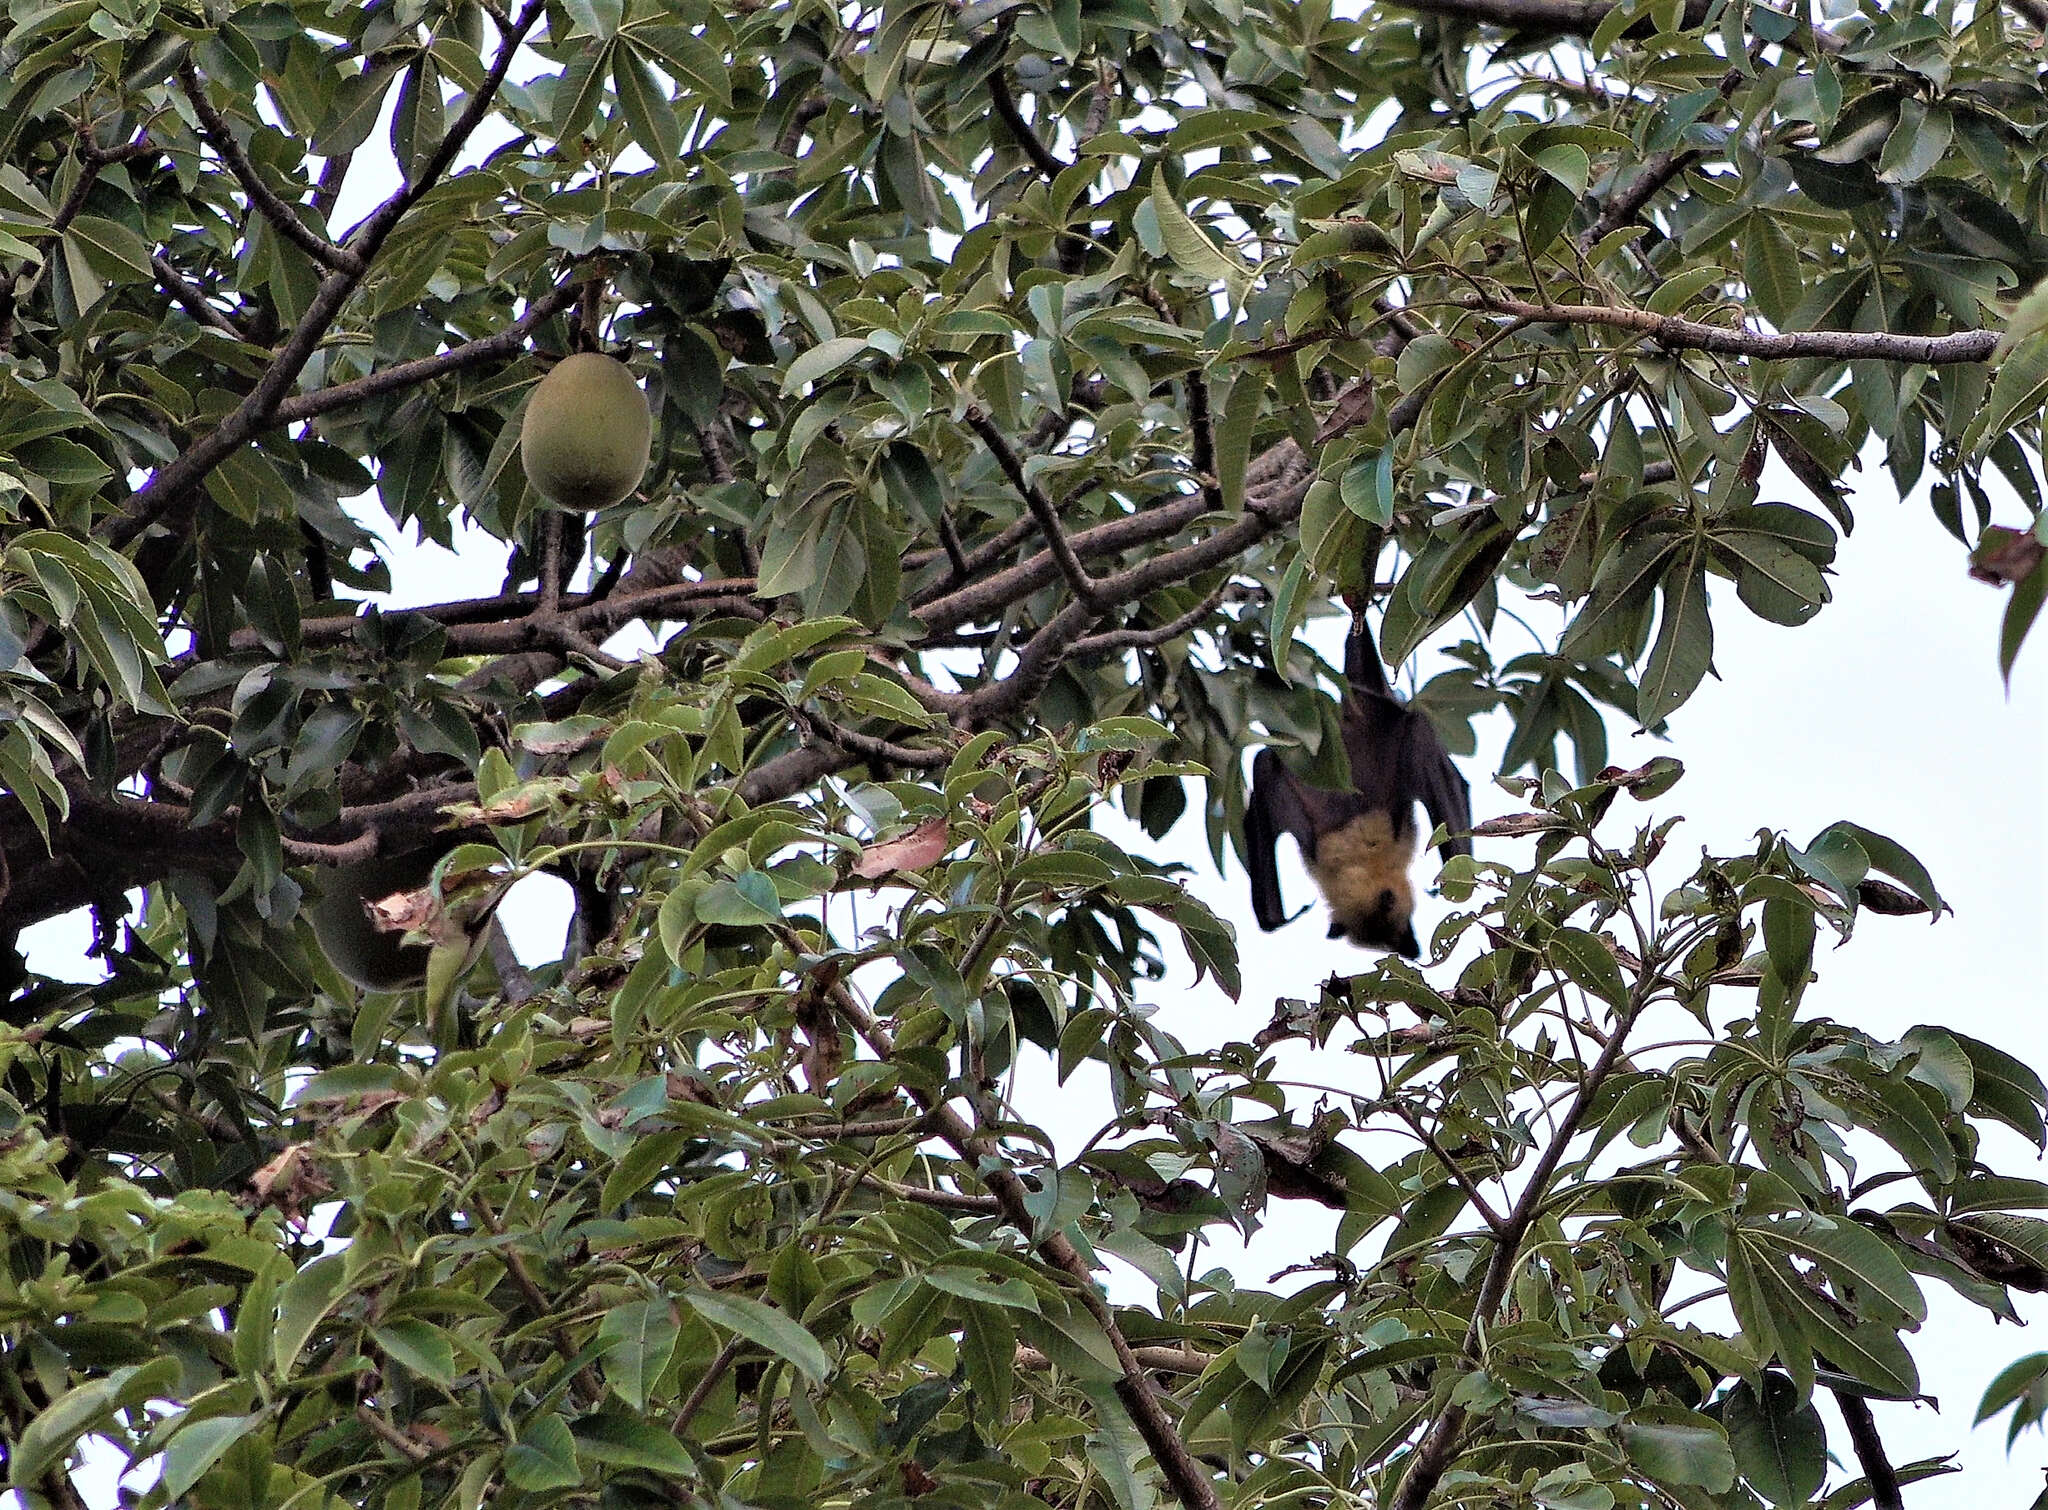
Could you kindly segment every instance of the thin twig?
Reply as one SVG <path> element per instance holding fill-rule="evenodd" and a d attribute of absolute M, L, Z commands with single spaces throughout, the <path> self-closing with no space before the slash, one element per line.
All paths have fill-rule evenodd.
<path fill-rule="evenodd" d="M 411 1462 L 420 1463 L 432 1456 L 431 1449 L 408 1436 L 380 1415 L 366 1403 L 357 1403 L 354 1412 L 355 1418 L 380 1440 Z"/>
<path fill-rule="evenodd" d="M 1156 1372 L 1189 1375 L 1201 1375 L 1214 1361 L 1214 1357 L 1191 1348 L 1154 1345 L 1137 1345 L 1132 1348 L 1133 1355 L 1141 1365 Z M 1055 1365 L 1047 1355 L 1027 1345 L 1018 1345 L 1014 1358 L 1015 1367 L 1020 1370 L 1037 1372 L 1051 1369 Z"/>
<path fill-rule="evenodd" d="M 255 211 L 287 240 L 329 271 L 347 273 L 359 279 L 366 270 L 359 256 L 316 233 L 301 220 L 294 208 L 264 182 L 259 171 L 234 136 L 232 127 L 213 106 L 189 53 L 178 65 L 177 78 L 198 119 L 202 135 L 241 186 Z"/>
<path fill-rule="evenodd" d="M 1478 1186 L 1444 1147 L 1434 1131 L 1405 1105 L 1395 1098 L 1381 1103 L 1396 1113 L 1410 1128 L 1459 1186 L 1488 1229 L 1498 1239 L 1504 1232 L 1503 1219 L 1494 1210 Z"/>
<path fill-rule="evenodd" d="M 1224 600 L 1229 585 L 1227 581 L 1215 589 L 1196 607 L 1161 626 L 1149 629 L 1122 629 L 1084 637 L 1073 644 L 1069 655 L 1075 659 L 1136 649 L 1150 649 L 1166 643 L 1188 632 L 1206 620 Z"/>
<path fill-rule="evenodd" d="M 994 1196 L 952 1191 L 909 1185 L 872 1175 L 862 1177 L 861 1183 L 879 1189 L 896 1198 L 918 1204 L 962 1214 L 999 1215 L 1005 1211 L 1002 1203 Z"/>
<path fill-rule="evenodd" d="M 534 1280 L 520 1252 L 507 1238 L 507 1231 L 499 1217 L 481 1195 L 472 1192 L 466 1199 L 484 1225 L 500 1242 L 497 1251 L 504 1261 L 514 1283 L 540 1320 L 546 1323 L 558 1313 Z M 586 1362 L 578 1372 L 577 1379 L 591 1402 L 604 1398 L 604 1387 L 591 1365 Z M 549 1329 L 559 1355 L 565 1363 L 575 1359 L 578 1351 L 571 1336 L 557 1324 Z"/>
<path fill-rule="evenodd" d="M 1986 330 L 1963 331 L 1941 336 L 1902 335 L 1889 332 L 1813 331 L 1770 333 L 1718 325 L 1628 307 L 1595 305 L 1544 305 L 1503 296 L 1467 294 L 1454 301 L 1465 307 L 1508 315 L 1528 323 L 1564 323 L 1623 329 L 1668 346 L 1772 359 L 1815 357 L 1836 360 L 1872 359 L 1936 365 L 1982 362 L 1990 357 L 2000 333 Z"/>
<path fill-rule="evenodd" d="M 743 1344 L 743 1339 L 736 1335 L 723 1345 L 680 1408 L 671 1426 L 671 1435 L 682 1438 L 694 1417 L 737 1356 Z"/>
<path fill-rule="evenodd" d="M 1056 507 L 1036 482 L 1027 477 L 1021 461 L 999 429 L 978 406 L 969 405 L 963 419 L 991 451 L 1006 476 L 1023 499 L 1046 539 L 1052 557 L 1076 597 L 1091 607 L 1101 609 L 1097 584 L 1089 577 L 1059 521 Z"/>
<path fill-rule="evenodd" d="M 997 1142 L 967 1122 L 936 1090 L 914 1080 L 907 1088 L 932 1116 L 935 1129 L 1002 1205 L 1006 1220 L 1028 1239 L 1046 1262 L 1073 1282 L 1073 1296 L 1092 1316 L 1113 1348 L 1122 1377 L 1115 1388 L 1138 1432 L 1185 1510 L 1221 1510 L 1212 1475 L 1193 1457 L 1152 1388 L 1145 1367 L 1127 1341 L 1086 1260 L 1064 1234 L 1056 1231 L 1040 1236 L 1029 1206 L 1028 1193 Z M 835 1008 L 883 1060 L 893 1059 L 895 1045 L 890 1034 L 841 982 L 828 992 Z"/>

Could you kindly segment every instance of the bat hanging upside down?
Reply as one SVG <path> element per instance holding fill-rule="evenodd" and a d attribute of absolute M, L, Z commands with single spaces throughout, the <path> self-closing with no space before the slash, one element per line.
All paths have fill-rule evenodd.
<path fill-rule="evenodd" d="M 1262 930 L 1273 931 L 1290 920 L 1281 900 L 1275 852 L 1280 833 L 1296 839 L 1313 878 L 1333 912 L 1328 936 L 1414 958 L 1421 952 L 1411 923 L 1416 897 L 1408 874 L 1421 837 L 1413 814 L 1417 801 L 1450 835 L 1441 847 L 1441 856 L 1471 855 L 1469 788 L 1425 715 L 1401 702 L 1391 690 L 1362 609 L 1356 609 L 1345 653 L 1346 692 L 1341 709 L 1341 728 L 1353 789 L 1335 792 L 1310 786 L 1288 770 L 1275 750 L 1264 749 L 1255 757 L 1244 835 L 1255 916 Z"/>

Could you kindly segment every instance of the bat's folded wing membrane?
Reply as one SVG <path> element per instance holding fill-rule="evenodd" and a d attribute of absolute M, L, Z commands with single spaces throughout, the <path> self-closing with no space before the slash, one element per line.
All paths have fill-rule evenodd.
<path fill-rule="evenodd" d="M 1456 855 L 1472 855 L 1470 786 L 1442 745 L 1426 717 L 1418 711 L 1414 712 L 1409 743 L 1408 773 L 1414 796 L 1422 802 L 1433 824 L 1445 828 L 1449 835 L 1439 851 L 1445 861 Z"/>
<path fill-rule="evenodd" d="M 1286 767 L 1274 750 L 1262 749 L 1254 759 L 1251 787 L 1246 806 L 1244 833 L 1246 858 L 1255 917 L 1262 930 L 1273 931 L 1291 921 L 1281 897 L 1276 857 L 1277 841 L 1283 832 L 1294 837 L 1306 858 L 1314 854 L 1315 832 L 1306 800 L 1308 789 Z"/>

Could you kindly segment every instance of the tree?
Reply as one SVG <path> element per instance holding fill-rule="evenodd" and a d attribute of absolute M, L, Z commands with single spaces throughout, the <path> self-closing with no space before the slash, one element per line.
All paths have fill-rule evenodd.
<path fill-rule="evenodd" d="M 1864 1401 L 1916 1394 L 1911 1337 L 1931 1277 L 1999 1315 L 2048 1281 L 2048 1186 L 1982 1162 L 1988 1123 L 2045 1143 L 2043 1083 L 2008 1052 L 1938 1026 L 1886 1043 L 1821 1014 L 1815 937 L 1942 904 L 1932 876 L 1874 829 L 1846 823 L 1652 883 L 1677 764 L 1608 765 L 1606 720 L 1658 730 L 1711 667 L 1715 612 L 1796 626 L 1824 608 L 1850 464 L 1868 451 L 2010 597 L 2007 668 L 2042 601 L 2040 450 L 2048 339 L 2023 292 L 2045 276 L 2040 6 L 1847 9 L 1821 26 L 1762 4 L 1451 0 L 1340 17 L 1326 4 L 525 4 L 29 4 L 9 11 L 2 100 L 0 928 L 93 909 L 101 985 L 7 972 L 0 1435 L 26 1501 L 72 1507 L 83 1442 L 127 1451 L 147 1503 L 193 1506 L 928 1503 L 1799 1504 L 1830 1476 L 1815 1390 L 1833 1391 L 1850 1431 L 1830 1504 L 1886 1504 L 1939 1464 L 1891 1465 Z M 1246 1001 L 1246 1042 L 1183 1046 L 1143 1005 L 1161 932 L 1239 991 L 1232 935 L 1163 868 L 1090 828 L 1111 799 L 1160 837 L 1198 801 L 1219 864 L 1242 818 L 1245 745 L 1292 744 L 1317 780 L 1342 780 L 1331 685 L 1296 632 L 1340 595 L 1369 603 L 1389 663 L 1468 623 L 1417 699 L 1464 754 L 1481 713 L 1513 717 L 1505 770 L 1527 802 L 1442 877 L 1455 908 L 1422 968 L 1380 960 L 1307 1002 Z M 532 496 L 515 457 L 525 394 L 554 357 L 597 348 L 628 360 L 655 406 L 655 459 L 634 499 L 586 518 Z M 361 994 L 310 943 L 307 889 L 423 847 L 441 863 L 383 910 L 437 952 L 424 989 Z M 444 540 L 460 514 L 514 548 L 500 594 L 387 612 L 378 541 L 343 503 L 372 490 L 395 522 Z M 1203 1270 L 1201 1235 L 1293 1199 L 1341 1210 L 1338 1247 L 1290 1288 Z M 579 919 L 560 962 L 528 971 L 486 921 L 507 883 L 542 868 L 572 879 Z M 1005 1090 L 1022 1059 L 1105 1066 L 1110 1100 L 1041 1127 Z M 1526 596 L 1561 604 L 1568 628 L 1545 653 L 1496 658 L 1491 627 Z M 1265 1051 L 1287 1037 L 1329 1046 L 1344 1093 L 1311 1106 Z M 2038 1359 L 1986 1399 L 2039 1421 Z M 2016 491 L 2030 531 L 1992 529 L 1988 477 Z M 1759 493 L 1772 456 L 1805 491 L 1792 503 Z"/>

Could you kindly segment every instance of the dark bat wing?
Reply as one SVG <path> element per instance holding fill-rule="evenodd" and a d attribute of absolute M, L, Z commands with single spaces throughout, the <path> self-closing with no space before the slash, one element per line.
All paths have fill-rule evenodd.
<path fill-rule="evenodd" d="M 1426 715 L 1416 709 L 1404 709 L 1409 722 L 1405 749 L 1406 781 L 1414 800 L 1421 801 L 1433 824 L 1444 827 L 1449 835 L 1439 850 L 1443 859 L 1473 853 L 1471 834 L 1470 785 L 1449 756 Z"/>
<path fill-rule="evenodd" d="M 1472 854 L 1469 787 L 1424 713 L 1401 702 L 1392 692 L 1364 612 L 1355 613 L 1346 647 L 1345 670 L 1348 686 L 1344 722 L 1346 750 L 1363 809 L 1388 810 L 1397 836 L 1410 831 L 1414 803 L 1420 800 L 1432 821 L 1455 835 L 1440 848 L 1443 858 Z"/>
<path fill-rule="evenodd" d="M 1277 841 L 1283 833 L 1294 838 L 1306 860 L 1314 857 L 1319 836 L 1342 826 L 1364 808 L 1355 794 L 1324 791 L 1306 784 L 1288 770 L 1276 751 L 1262 748 L 1253 761 L 1251 787 L 1245 811 L 1244 846 L 1255 917 L 1262 930 L 1273 931 L 1291 921 L 1281 897 L 1276 859 Z"/>

